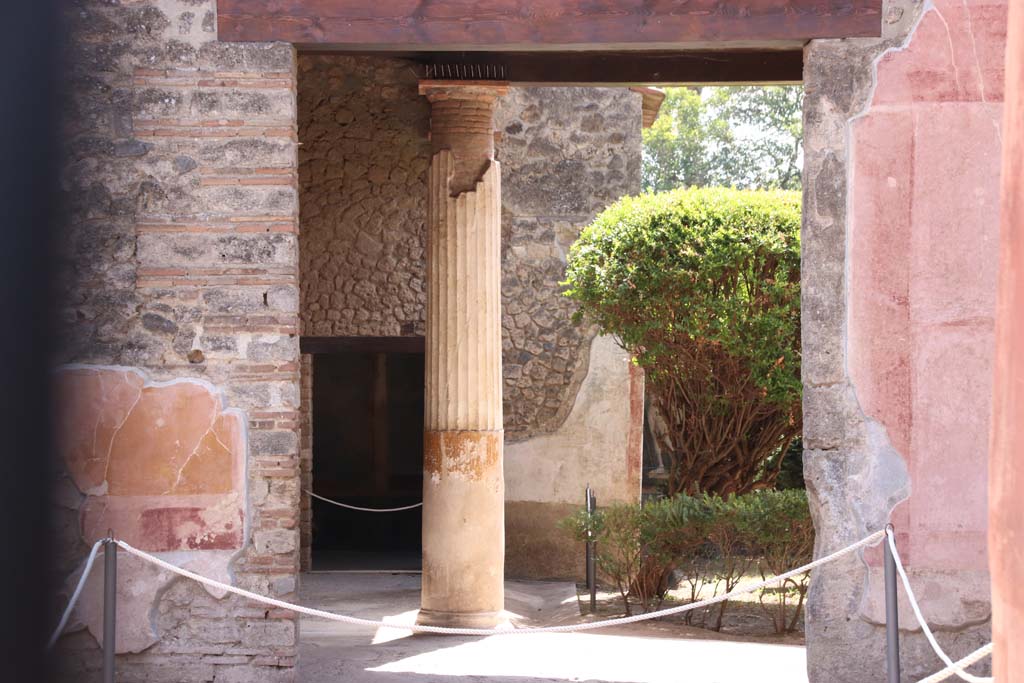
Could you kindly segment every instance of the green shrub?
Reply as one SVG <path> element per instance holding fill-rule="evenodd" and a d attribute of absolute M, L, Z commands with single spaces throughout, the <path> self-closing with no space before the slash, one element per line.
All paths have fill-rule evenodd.
<path fill-rule="evenodd" d="M 738 502 L 742 497 L 730 496 L 725 499 L 718 497 L 712 499 L 714 507 L 714 523 L 709 530 L 709 541 L 717 558 L 715 577 L 715 594 L 720 587 L 723 593 L 728 593 L 738 586 L 743 578 L 749 571 L 754 561 L 752 554 L 756 542 L 744 528 L 738 524 Z M 716 631 L 721 630 L 725 613 L 728 607 L 728 599 L 718 604 L 717 617 L 711 628 Z"/>
<path fill-rule="evenodd" d="M 758 555 L 757 566 L 762 579 L 780 574 L 811 561 L 813 555 L 814 531 L 805 491 L 796 489 L 781 491 L 759 491 L 737 498 L 737 528 L 756 544 L 753 550 Z M 809 572 L 786 580 L 780 586 L 762 590 L 760 597 L 761 605 L 772 620 L 776 633 L 782 633 L 795 630 L 800 617 L 809 582 Z"/>
<path fill-rule="evenodd" d="M 642 509 L 640 505 L 616 504 L 602 508 L 592 515 L 583 510 L 563 521 L 563 525 L 571 531 L 577 540 L 585 542 L 590 538 L 597 540 L 597 568 L 602 578 L 613 585 L 620 594 L 626 614 L 631 615 L 630 591 L 640 573 L 642 556 L 641 529 Z"/>
<path fill-rule="evenodd" d="M 645 370 L 653 405 L 668 424 L 660 447 L 669 459 L 669 492 L 737 494 L 772 486 L 784 458 L 777 457 L 766 467 L 773 454 L 782 453 L 801 429 L 799 246 L 800 207 L 798 193 L 709 188 L 623 198 L 598 216 L 570 249 L 565 292 L 579 304 L 575 317 L 592 319 L 604 333 L 613 334 Z"/>
<path fill-rule="evenodd" d="M 706 495 L 696 496 L 680 495 L 649 502 L 643 506 L 640 518 L 641 529 L 642 559 L 638 575 L 631 588 L 631 593 L 646 610 L 659 609 L 671 585 L 672 576 L 676 569 L 682 567 L 685 573 L 688 569 L 687 558 L 699 557 L 715 520 L 715 510 L 712 498 Z"/>
<path fill-rule="evenodd" d="M 582 510 L 561 523 L 579 540 L 586 541 L 590 532 L 597 541 L 597 564 L 600 578 L 617 589 L 627 615 L 637 606 L 644 611 L 660 608 L 671 585 L 672 574 L 677 571 L 689 592 L 689 603 L 704 599 L 710 586 L 712 595 L 733 590 L 755 565 L 764 579 L 808 562 L 812 554 L 814 533 L 804 490 L 786 491 L 760 491 L 726 498 L 705 494 L 690 496 L 682 494 L 641 505 L 618 504 L 599 509 L 592 517 Z M 778 633 L 794 630 L 799 622 L 809 575 L 805 574 L 788 580 L 779 588 L 764 589 L 758 600 Z M 692 610 L 684 613 L 684 622 L 721 630 L 728 600 L 702 611 Z"/>

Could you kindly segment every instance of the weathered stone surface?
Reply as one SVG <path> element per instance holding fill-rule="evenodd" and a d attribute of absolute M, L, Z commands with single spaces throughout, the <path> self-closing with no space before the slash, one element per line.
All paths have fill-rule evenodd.
<path fill-rule="evenodd" d="M 409 63 L 400 60 L 318 56 L 302 56 L 299 65 L 299 135 L 301 140 L 299 178 L 302 193 L 302 236 L 300 241 L 302 280 L 302 333 L 323 336 L 349 335 L 392 336 L 424 333 L 426 232 L 429 104 L 417 92 L 418 77 Z"/>
<path fill-rule="evenodd" d="M 269 457 L 249 452 L 247 434 L 292 433 L 298 409 L 297 230 L 294 52 L 290 45 L 215 43 L 214 0 L 140 0 L 118 3 L 82 0 L 65 5 L 71 35 L 63 129 L 67 153 L 61 177 L 69 223 L 59 243 L 62 270 L 58 285 L 62 298 L 59 360 L 101 374 L 115 366 L 122 376 L 77 380 L 78 401 L 66 405 L 64 442 L 75 444 L 59 494 L 60 580 L 81 564 L 87 543 L 111 527 L 139 547 L 175 552 L 171 558 L 204 573 L 269 590 L 270 582 L 294 577 L 298 552 L 280 545 L 257 552 L 245 531 L 271 531 L 297 524 L 297 490 L 269 483 L 299 476 L 294 441 L 263 437 L 277 446 Z M 150 628 L 150 613 L 166 614 L 173 623 L 187 623 L 206 591 L 188 592 L 173 600 L 174 585 L 148 580 L 133 585 L 135 598 L 125 598 L 125 634 L 140 639 L 127 649 L 146 648 L 119 661 L 119 675 L 126 680 L 210 681 L 235 667 L 260 671 L 291 667 L 295 642 L 274 647 L 276 652 L 226 652 L 239 645 L 208 642 L 209 631 L 176 631 L 167 621 Z M 61 641 L 68 680 L 84 680 L 98 665 L 95 639 L 78 630 Z M 212 610 L 228 624 L 245 605 L 228 600 Z M 193 655 L 204 650 L 235 658 L 206 664 Z M 72 480 L 91 494 L 74 501 Z M 221 409 L 221 390 L 229 406 L 248 411 L 247 415 Z M 274 613 L 268 620 L 291 622 L 291 615 Z M 268 495 L 246 501 L 246 489 Z M 263 656 L 273 656 L 275 664 L 255 665 Z M 125 563 L 125 582 L 135 581 Z M 89 396 L 105 409 L 87 404 Z"/>
<path fill-rule="evenodd" d="M 989 353 L 993 294 L 998 122 L 1004 18 L 1002 2 L 887 3 L 881 40 L 812 41 L 805 54 L 805 146 L 803 258 L 803 340 L 805 472 L 818 534 L 818 553 L 828 552 L 892 520 L 928 620 L 949 631 L 944 640 L 956 657 L 988 640 L 987 578 L 985 574 L 985 473 L 977 454 L 985 452 L 991 371 Z M 808 662 L 812 681 L 859 681 L 881 677 L 881 554 L 874 550 L 814 572 L 807 613 Z M 903 669 L 912 679 L 933 672 L 935 662 L 921 636 L 904 638 Z M 915 628 L 908 618 L 900 626 Z"/>
<path fill-rule="evenodd" d="M 166 625 L 152 620 L 151 615 L 154 609 L 154 593 L 161 593 L 170 585 L 179 586 L 184 583 L 176 580 L 173 574 L 133 556 L 120 552 L 118 559 L 118 581 L 117 610 L 118 622 L 116 652 L 121 653 L 140 653 L 156 645 L 156 649 L 171 652 L 175 651 L 174 638 L 161 642 L 161 636 L 166 634 Z M 103 572 L 95 568 L 87 580 L 85 589 L 67 627 L 68 634 L 85 628 L 101 647 L 103 642 Z M 229 567 L 235 551 L 208 551 L 189 555 L 179 554 L 172 559 L 182 567 L 222 582 L 231 582 Z M 192 586 L 203 597 L 195 603 L 207 602 L 218 606 L 216 613 L 223 618 L 213 624 L 219 633 L 229 633 L 234 623 L 220 602 L 225 593 Z M 186 644 L 193 648 L 202 647 L 202 642 L 238 642 L 240 637 L 202 638 L 206 634 L 196 633 L 196 640 Z M 81 566 L 77 571 L 68 577 L 62 589 L 62 597 L 69 597 L 81 576 Z M 184 614 L 199 615 L 199 603 L 191 606 L 183 604 Z M 158 608 L 164 615 L 172 609 L 168 603 L 174 601 L 172 596 L 170 601 L 161 600 Z M 194 630 L 199 630 L 204 622 L 191 625 Z M 176 588 L 169 588 L 169 595 L 173 596 Z"/>
<path fill-rule="evenodd" d="M 495 127 L 502 133 L 497 149 L 503 168 L 503 255 L 502 272 L 504 403 L 506 438 L 512 443 L 554 431 L 567 420 L 588 367 L 588 351 L 596 330 L 589 326 L 574 326 L 570 320 L 575 305 L 562 295 L 566 253 L 580 232 L 605 207 L 622 196 L 640 192 L 641 97 L 623 88 L 514 88 L 500 101 Z"/>

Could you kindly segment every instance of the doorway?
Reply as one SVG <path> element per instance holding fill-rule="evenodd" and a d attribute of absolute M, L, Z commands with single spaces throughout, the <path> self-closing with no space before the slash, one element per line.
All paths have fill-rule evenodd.
<path fill-rule="evenodd" d="M 313 355 L 313 490 L 318 496 L 349 505 L 373 510 L 411 506 L 421 501 L 423 477 L 423 393 L 424 359 L 421 337 L 402 342 L 377 338 L 341 338 Z M 417 571 L 421 566 L 421 511 L 419 507 L 391 512 L 375 512 L 345 508 L 314 497 L 312 524 L 312 571 Z"/>

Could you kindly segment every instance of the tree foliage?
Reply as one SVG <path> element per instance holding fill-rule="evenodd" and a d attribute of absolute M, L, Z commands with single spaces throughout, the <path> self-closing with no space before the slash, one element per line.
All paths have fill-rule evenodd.
<path fill-rule="evenodd" d="M 666 191 L 681 187 L 724 186 L 745 189 L 799 189 L 802 154 L 802 88 L 798 86 L 734 86 L 730 87 L 689 87 L 667 88 L 658 119 L 643 134 L 643 186 L 646 191 Z"/>
<path fill-rule="evenodd" d="M 577 320 L 585 316 L 614 336 L 645 370 L 652 401 L 668 424 L 658 444 L 669 460 L 669 494 L 706 492 L 725 496 L 773 486 L 791 440 L 800 433 L 801 415 L 799 280 L 799 198 L 796 192 L 736 190 L 711 187 L 624 198 L 600 214 L 570 249 L 567 271 L 567 294 L 578 304 Z"/>

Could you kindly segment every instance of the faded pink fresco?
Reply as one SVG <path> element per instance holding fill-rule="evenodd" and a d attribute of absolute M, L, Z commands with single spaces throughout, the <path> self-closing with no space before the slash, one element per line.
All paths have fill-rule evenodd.
<path fill-rule="evenodd" d="M 149 384 L 138 371 L 126 369 L 70 367 L 58 371 L 58 392 L 63 401 L 59 431 L 62 460 L 75 486 L 87 496 L 80 510 L 82 535 L 87 544 L 104 536 L 109 528 L 120 538 L 147 551 L 240 549 L 243 539 L 244 439 L 242 415 L 222 411 L 219 395 L 208 385 L 195 381 Z"/>
<path fill-rule="evenodd" d="M 58 432 L 60 457 L 70 478 L 85 498 L 78 511 L 82 538 L 89 546 L 112 530 L 116 537 L 149 552 L 174 552 L 173 562 L 221 581 L 231 582 L 230 562 L 244 542 L 245 443 L 244 420 L 240 412 L 223 410 L 219 393 L 207 383 L 194 380 L 151 383 L 136 369 L 68 366 L 57 371 L 56 384 L 60 403 Z M 172 574 L 119 552 L 117 652 L 141 652 L 159 640 L 149 616 L 164 587 L 174 578 Z M 102 645 L 102 571 L 92 571 L 67 631 L 87 628 Z M 64 582 L 65 600 L 80 577 L 81 568 Z M 215 598 L 224 594 L 207 589 Z"/>
<path fill-rule="evenodd" d="M 933 601 L 933 611 L 949 610 L 939 621 L 954 624 L 986 618 L 987 609 L 987 453 L 992 394 L 993 343 L 999 224 L 999 192 L 1006 2 L 998 0 L 938 0 L 925 13 L 906 47 L 888 52 L 878 63 L 876 91 L 868 111 L 851 125 L 852 172 L 849 259 L 849 372 L 864 413 L 884 426 L 893 447 L 906 459 L 911 494 L 892 514 L 905 558 L 928 592 L 950 572 L 967 577 L 967 586 Z M 874 615 L 879 605 L 867 605 L 866 611 Z"/>

